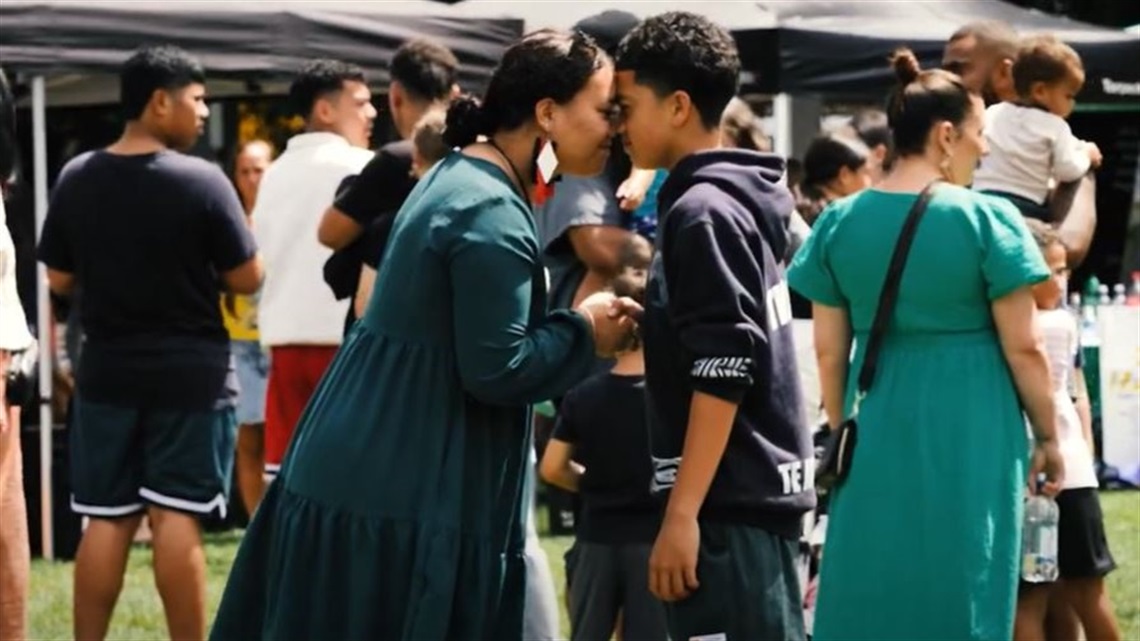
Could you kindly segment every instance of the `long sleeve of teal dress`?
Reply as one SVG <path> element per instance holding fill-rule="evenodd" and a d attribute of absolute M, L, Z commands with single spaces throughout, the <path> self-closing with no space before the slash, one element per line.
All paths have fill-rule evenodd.
<path fill-rule="evenodd" d="M 595 363 L 595 348 L 589 323 L 577 313 L 565 311 L 545 313 L 545 289 L 537 240 L 530 214 L 513 200 L 503 200 L 496 206 L 484 209 L 474 216 L 450 247 L 450 269 L 456 353 L 460 377 L 467 392 L 484 403 L 506 405 L 534 403 L 559 396 L 588 375 Z"/>

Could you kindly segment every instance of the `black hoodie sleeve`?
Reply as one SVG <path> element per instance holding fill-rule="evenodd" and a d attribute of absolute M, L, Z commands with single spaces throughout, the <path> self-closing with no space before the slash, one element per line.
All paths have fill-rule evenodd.
<path fill-rule="evenodd" d="M 730 220 L 715 215 L 698 217 L 680 226 L 665 259 L 670 287 L 669 308 L 687 357 L 692 359 L 690 373 L 694 389 L 739 404 L 753 381 L 755 373 L 754 358 L 757 346 L 767 340 L 762 327 L 745 312 L 751 298 L 750 291 L 763 291 L 763 277 L 760 266 L 749 249 L 745 238 Z"/>

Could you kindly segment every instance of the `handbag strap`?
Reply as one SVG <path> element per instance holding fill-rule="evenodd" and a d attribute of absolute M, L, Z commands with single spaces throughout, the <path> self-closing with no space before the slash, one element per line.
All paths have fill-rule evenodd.
<path fill-rule="evenodd" d="M 924 188 L 912 206 L 903 225 L 888 267 L 870 332 L 867 349 L 858 379 L 857 404 L 870 388 L 874 378 L 880 349 L 891 319 L 898 295 L 902 276 L 910 249 L 919 223 L 933 195 L 938 181 L 933 181 Z"/>

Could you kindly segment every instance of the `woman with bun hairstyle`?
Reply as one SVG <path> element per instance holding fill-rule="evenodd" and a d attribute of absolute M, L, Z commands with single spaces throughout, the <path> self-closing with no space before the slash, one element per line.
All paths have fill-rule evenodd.
<path fill-rule="evenodd" d="M 561 395 L 591 373 L 597 354 L 613 355 L 630 337 L 630 320 L 610 316 L 612 295 L 597 294 L 575 309 L 546 314 L 544 278 L 530 202 L 539 169 L 586 175 L 599 172 L 605 160 L 611 134 L 612 61 L 587 37 L 544 30 L 525 37 L 505 52 L 481 102 L 462 97 L 450 107 L 444 136 L 454 150 L 422 178 L 399 213 L 365 314 L 348 336 L 301 419 L 277 479 L 265 497 L 241 545 L 210 637 L 218 641 L 269 639 L 518 639 L 522 636 L 524 475 L 531 446 L 528 404 Z"/>
<path fill-rule="evenodd" d="M 1047 356 L 1036 339 L 1033 286 L 1051 275 L 1018 210 L 1006 201 L 967 190 L 979 158 L 985 152 L 982 99 L 968 91 L 958 76 L 943 70 L 922 71 L 910 50 L 900 50 L 892 59 L 900 83 L 887 104 L 897 158 L 889 174 L 877 186 L 836 202 L 823 213 L 789 271 L 789 285 L 812 301 L 822 397 L 831 430 L 857 411 L 859 435 L 848 477 L 832 494 L 813 638 L 817 640 L 1009 639 L 1012 633 L 1019 568 L 1022 499 L 1030 472 L 1045 472 L 1044 493 L 1055 493 L 1064 474 L 1057 441 Z M 921 191 L 938 182 L 918 226 L 868 394 L 853 409 L 856 381 L 887 270 L 904 222 Z M 1034 440 L 1030 444 L 1021 408 L 1029 415 Z"/>

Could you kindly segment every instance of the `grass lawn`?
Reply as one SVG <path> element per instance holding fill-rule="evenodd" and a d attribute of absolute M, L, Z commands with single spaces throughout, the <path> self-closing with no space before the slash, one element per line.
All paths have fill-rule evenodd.
<path fill-rule="evenodd" d="M 1114 492 L 1101 494 L 1110 544 L 1119 567 L 1109 578 L 1111 595 L 1125 640 L 1140 640 L 1140 492 Z M 110 630 L 109 639 L 148 641 L 167 638 L 159 598 L 153 588 L 150 549 L 139 545 L 132 555 L 124 588 Z M 72 564 L 35 561 L 32 567 L 29 613 L 29 640 L 71 639 L 71 592 Z M 210 536 L 208 550 L 209 602 L 211 613 L 216 607 L 239 540 L 237 533 Z M 556 582 L 560 587 L 563 582 L 562 554 L 571 542 L 567 537 L 544 538 L 544 546 L 553 567 Z M 567 629 L 564 615 L 563 630 Z"/>

